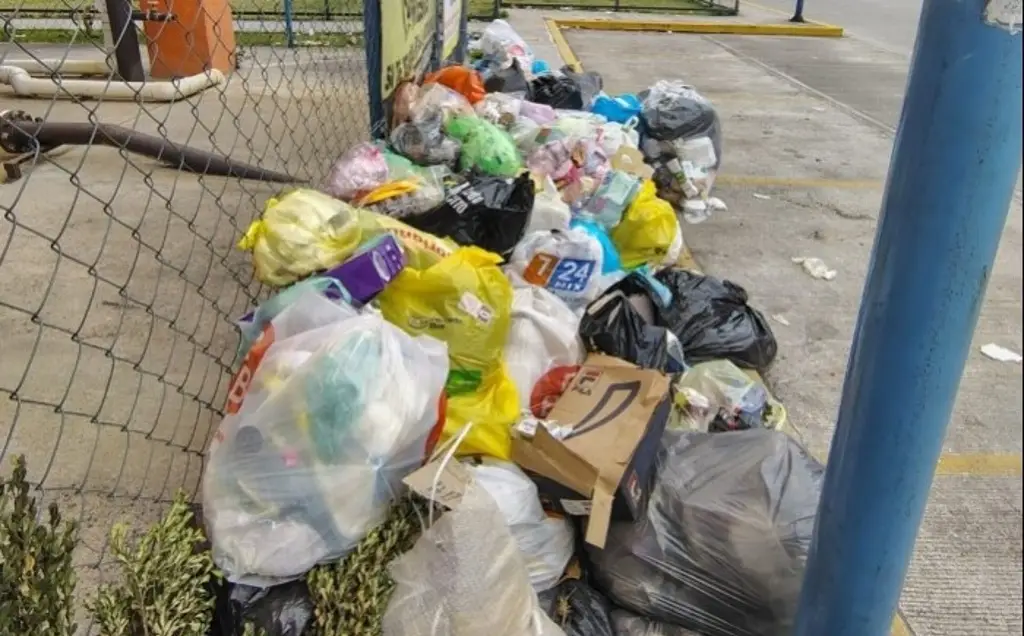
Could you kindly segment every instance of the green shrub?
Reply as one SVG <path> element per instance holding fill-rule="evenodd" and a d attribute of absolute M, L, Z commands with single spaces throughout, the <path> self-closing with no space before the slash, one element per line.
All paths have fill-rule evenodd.
<path fill-rule="evenodd" d="M 76 522 L 63 520 L 55 503 L 50 504 L 46 521 L 40 518 L 35 498 L 30 496 L 25 458 L 15 457 L 12 475 L 9 481 L 0 476 L 0 634 L 44 634 L 56 636 L 71 636 L 77 629 L 73 621 L 76 578 L 72 562 L 72 554 L 79 534 Z"/>

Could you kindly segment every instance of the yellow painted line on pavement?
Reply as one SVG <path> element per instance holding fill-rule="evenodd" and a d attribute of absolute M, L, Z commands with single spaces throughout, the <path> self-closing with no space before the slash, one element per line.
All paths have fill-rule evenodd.
<path fill-rule="evenodd" d="M 744 186 L 783 187 L 805 189 L 881 189 L 884 185 L 884 180 L 878 179 L 835 179 L 768 177 L 748 175 L 739 175 L 721 174 L 716 179 L 716 184 Z"/>
<path fill-rule="evenodd" d="M 1020 478 L 1024 473 L 1021 454 L 992 454 L 945 454 L 941 456 L 936 469 L 936 476 L 956 476 L 1013 477 Z"/>
<path fill-rule="evenodd" d="M 718 21 L 670 21 L 626 20 L 599 18 L 585 19 L 559 19 L 554 20 L 559 28 L 572 28 L 585 30 L 675 33 L 687 33 L 729 35 L 788 36 L 819 37 L 843 37 L 843 28 L 838 26 L 811 22 L 799 23 L 749 23 Z"/>
<path fill-rule="evenodd" d="M 891 628 L 891 636 L 913 636 L 904 618 L 902 617 L 901 612 L 898 611 L 894 617 Z"/>
<path fill-rule="evenodd" d="M 558 52 L 565 66 L 567 66 L 578 73 L 583 71 L 582 64 L 570 47 L 561 30 L 559 21 L 555 19 L 546 18 L 545 23 L 552 41 Z"/>

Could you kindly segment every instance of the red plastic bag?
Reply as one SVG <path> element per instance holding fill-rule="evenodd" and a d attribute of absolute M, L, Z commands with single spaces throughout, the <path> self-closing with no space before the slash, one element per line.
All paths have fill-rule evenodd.
<path fill-rule="evenodd" d="M 475 70 L 462 66 L 452 65 L 427 75 L 424 79 L 424 84 L 437 83 L 445 86 L 461 94 L 473 105 L 485 98 L 486 92 L 481 75 Z"/>

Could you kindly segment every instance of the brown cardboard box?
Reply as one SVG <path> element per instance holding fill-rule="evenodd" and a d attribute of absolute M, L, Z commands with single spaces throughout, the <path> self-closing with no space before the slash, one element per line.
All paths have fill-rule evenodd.
<path fill-rule="evenodd" d="M 668 377 L 658 371 L 641 369 L 623 360 L 600 354 L 590 354 L 572 383 L 556 404 L 548 418 L 573 431 L 564 439 L 558 440 L 540 426 L 532 439 L 517 438 L 513 440 L 512 459 L 533 478 L 545 503 L 567 514 L 590 516 L 585 541 L 602 548 L 611 519 L 635 519 L 644 514 L 660 440 L 671 408 Z"/>

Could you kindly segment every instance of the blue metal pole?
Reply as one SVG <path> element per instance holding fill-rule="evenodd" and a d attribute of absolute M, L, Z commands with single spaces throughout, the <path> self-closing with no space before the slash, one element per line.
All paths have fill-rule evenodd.
<path fill-rule="evenodd" d="M 296 43 L 295 38 L 293 22 L 293 0 L 284 0 L 284 18 L 285 24 L 286 44 L 288 48 L 295 48 Z"/>
<path fill-rule="evenodd" d="M 1021 164 L 1022 60 L 1020 34 L 985 22 L 985 0 L 924 0 L 908 85 L 850 356 L 795 628 L 794 636 L 882 636 L 889 633 L 981 305 Z"/>
<path fill-rule="evenodd" d="M 795 22 L 801 23 L 805 21 L 803 15 L 804 4 L 804 0 L 796 0 L 796 4 L 794 14 L 790 21 Z"/>
<path fill-rule="evenodd" d="M 381 139 L 387 134 L 385 117 L 384 98 L 382 92 L 382 25 L 381 4 L 380 0 L 364 0 L 363 21 L 367 76 L 368 107 L 370 119 L 370 136 L 374 139 Z"/>

